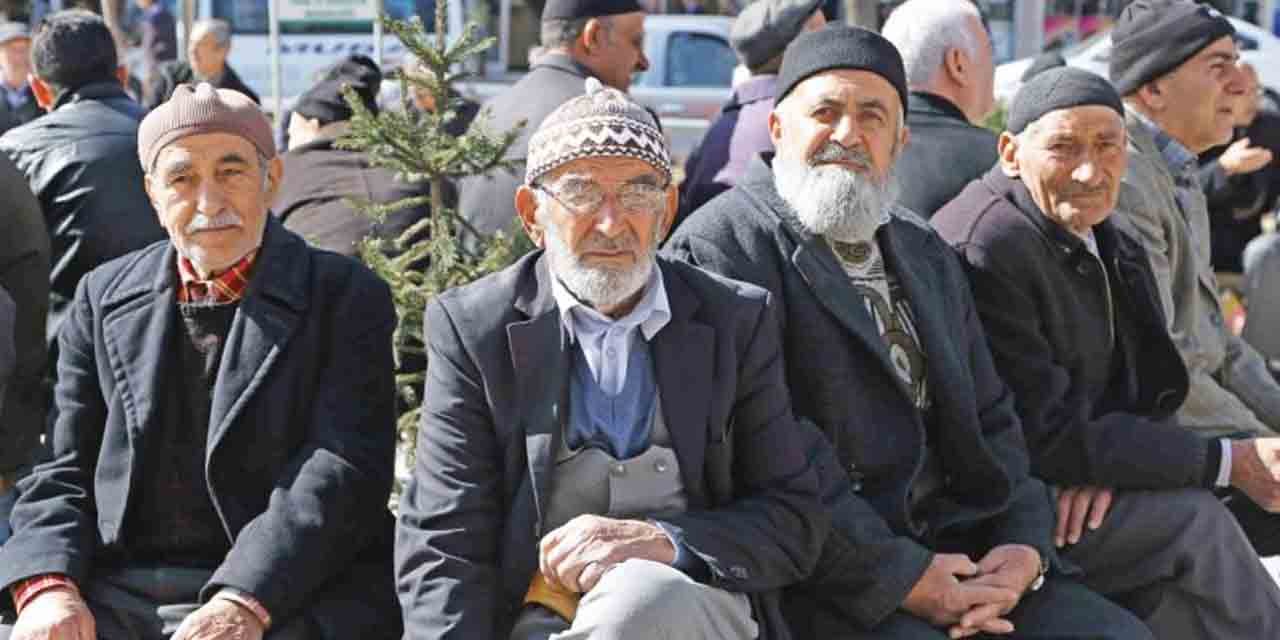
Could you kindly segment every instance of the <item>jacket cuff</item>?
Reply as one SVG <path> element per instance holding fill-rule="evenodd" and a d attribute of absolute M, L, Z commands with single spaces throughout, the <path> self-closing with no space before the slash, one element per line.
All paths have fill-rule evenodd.
<path fill-rule="evenodd" d="M 684 573 L 691 579 L 700 583 L 705 583 L 709 582 L 711 575 L 710 569 L 707 563 L 687 546 L 683 539 L 675 529 L 663 522 L 654 520 L 651 523 L 660 528 L 669 539 L 675 549 L 676 555 L 672 566 Z"/>
<path fill-rule="evenodd" d="M 1215 439 L 1213 440 L 1205 440 L 1205 462 L 1202 473 L 1201 486 L 1210 489 L 1219 488 L 1218 481 L 1224 459 L 1224 448 L 1230 446 L 1229 441 L 1225 439 Z"/>

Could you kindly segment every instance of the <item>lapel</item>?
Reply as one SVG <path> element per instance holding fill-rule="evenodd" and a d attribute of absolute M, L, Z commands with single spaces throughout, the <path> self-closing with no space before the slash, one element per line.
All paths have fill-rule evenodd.
<path fill-rule="evenodd" d="M 212 460 L 215 451 L 284 352 L 309 304 L 311 269 L 309 252 L 300 238 L 285 230 L 273 215 L 269 214 L 262 247 L 248 289 L 238 308 L 227 339 L 213 391 L 206 460 Z"/>
<path fill-rule="evenodd" d="M 684 486 L 691 508 L 704 508 L 707 504 L 704 476 L 706 447 L 709 439 L 719 440 L 720 436 L 709 431 L 708 419 L 713 380 L 715 333 L 712 327 L 693 318 L 701 302 L 677 270 L 659 259 L 657 267 L 661 270 L 671 309 L 671 320 L 654 337 L 651 346 L 662 409 L 680 467 Z"/>
<path fill-rule="evenodd" d="M 540 538 L 553 475 L 555 455 L 560 443 L 562 421 L 568 408 L 566 401 L 569 361 L 559 313 L 551 291 L 550 277 L 545 257 L 540 255 L 521 281 L 514 307 L 528 319 L 507 324 L 507 331 L 516 388 L 516 415 L 520 417 L 524 434 L 526 455 L 536 515 L 535 534 Z"/>

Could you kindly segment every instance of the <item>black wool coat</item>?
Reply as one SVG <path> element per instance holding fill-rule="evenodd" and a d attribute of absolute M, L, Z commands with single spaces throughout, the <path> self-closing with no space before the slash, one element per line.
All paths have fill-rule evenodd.
<path fill-rule="evenodd" d="M 392 338 L 395 316 L 388 286 L 354 260 L 311 248 L 270 218 L 249 286 L 236 311 L 213 390 L 204 480 L 232 548 L 200 595 L 205 601 L 225 585 L 255 595 L 282 627 L 296 615 L 307 614 L 323 638 L 399 638 L 401 624 L 390 572 L 392 521 L 387 505 L 392 482 L 395 434 Z M 0 550 L 0 585 L 6 586 L 39 573 L 64 573 L 83 586 L 98 567 L 120 565 L 123 542 L 129 538 L 126 516 L 147 459 L 147 440 L 166 421 L 181 419 L 181 355 L 171 346 L 180 334 L 175 249 L 166 241 L 115 260 L 89 274 L 81 284 L 61 335 L 52 458 L 19 483 L 20 497 L 12 515 L 13 536 Z"/>
<path fill-rule="evenodd" d="M 972 180 L 981 176 L 997 162 L 997 137 L 986 129 L 969 123 L 960 109 L 944 98 L 923 92 L 911 92 L 905 120 L 910 129 L 910 139 L 895 164 L 894 172 L 899 189 L 897 203 L 927 219 L 954 197 Z"/>
<path fill-rule="evenodd" d="M 1083 240 L 1043 215 L 1020 180 L 1008 177 L 998 167 L 970 185 L 931 220 L 941 236 L 955 247 L 968 269 L 975 299 L 1000 373 L 1013 388 L 1031 456 L 1033 471 L 1047 482 L 1071 486 L 1094 485 L 1132 489 L 1161 489 L 1210 485 L 1218 469 L 1219 446 L 1175 424 L 1170 418 L 1187 395 L 1187 369 L 1169 336 L 1148 258 L 1140 243 L 1107 220 L 1094 228 L 1101 260 L 1090 253 Z"/>
<path fill-rule="evenodd" d="M 896 206 L 878 236 L 888 265 L 898 274 L 915 315 L 933 395 L 933 424 L 927 424 L 896 372 L 887 349 L 861 298 L 825 241 L 806 232 L 774 188 L 770 153 L 756 158 L 742 182 L 692 215 L 667 243 L 667 253 L 715 272 L 767 288 L 777 302 L 788 384 L 797 416 L 815 422 L 830 443 L 855 493 L 829 506 L 834 528 L 813 578 L 793 591 L 787 618 L 795 626 L 812 626 L 812 637 L 837 637 L 848 624 L 871 629 L 897 609 L 928 566 L 932 551 L 955 551 L 979 555 L 1002 543 L 1033 545 L 1045 559 L 1053 558 L 1050 531 L 1053 517 L 1044 485 L 1028 475 L 1028 459 L 1012 394 L 995 370 L 963 270 L 953 251 L 917 216 Z M 925 458 L 926 428 L 945 475 L 940 497 L 918 521 L 909 516 L 908 493 L 920 474 Z"/>

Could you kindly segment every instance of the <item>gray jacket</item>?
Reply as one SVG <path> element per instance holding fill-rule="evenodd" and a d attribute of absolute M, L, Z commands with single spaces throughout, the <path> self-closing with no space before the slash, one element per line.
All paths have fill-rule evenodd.
<path fill-rule="evenodd" d="M 1129 160 L 1114 219 L 1141 239 L 1148 254 L 1172 337 L 1187 366 L 1190 383 L 1188 397 L 1176 416 L 1180 424 L 1209 436 L 1237 432 L 1272 435 L 1280 431 L 1280 390 L 1257 351 L 1226 328 L 1218 295 L 1218 285 L 1210 263 L 1210 225 L 1205 198 L 1194 176 L 1194 155 L 1189 168 L 1175 176 L 1149 125 L 1132 112 L 1127 117 Z"/>

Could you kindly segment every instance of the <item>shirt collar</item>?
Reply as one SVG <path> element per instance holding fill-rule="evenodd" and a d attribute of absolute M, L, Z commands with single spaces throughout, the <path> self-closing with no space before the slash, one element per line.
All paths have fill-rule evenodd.
<path fill-rule="evenodd" d="M 1129 111 L 1137 120 L 1152 136 L 1157 149 L 1161 154 L 1171 172 L 1175 175 L 1182 175 L 1194 169 L 1198 164 L 1198 158 L 1183 145 L 1167 133 L 1161 127 L 1139 111 L 1131 109 Z"/>
<path fill-rule="evenodd" d="M 655 262 L 641 298 L 631 312 L 621 318 L 613 319 L 583 303 L 566 288 L 561 281 L 552 274 L 552 294 L 560 312 L 562 324 L 565 328 L 571 342 L 576 341 L 578 331 L 587 334 L 597 334 L 613 326 L 621 326 L 626 328 L 639 327 L 646 341 L 651 340 L 671 319 L 670 306 L 661 270 Z"/>
<path fill-rule="evenodd" d="M 207 279 L 201 279 L 191 261 L 184 256 L 178 255 L 177 266 L 179 278 L 178 299 L 180 303 L 212 305 L 234 303 L 242 299 L 249 283 L 258 250 L 253 250 L 229 268 Z"/>

